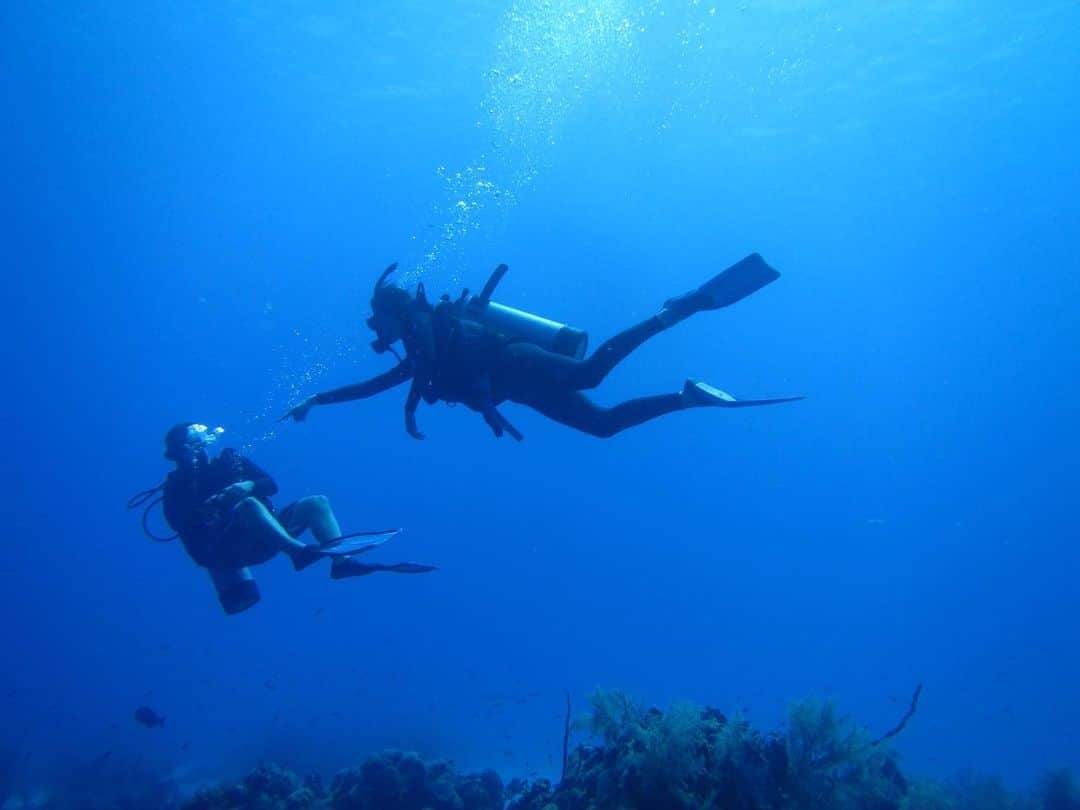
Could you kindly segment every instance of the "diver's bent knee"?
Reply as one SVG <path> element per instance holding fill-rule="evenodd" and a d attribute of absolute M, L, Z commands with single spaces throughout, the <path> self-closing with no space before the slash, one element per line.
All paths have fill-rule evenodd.
<path fill-rule="evenodd" d="M 329 499 L 324 495 L 314 495 L 301 498 L 297 503 L 297 508 L 308 510 L 315 510 L 322 511 L 329 510 L 330 506 Z"/>

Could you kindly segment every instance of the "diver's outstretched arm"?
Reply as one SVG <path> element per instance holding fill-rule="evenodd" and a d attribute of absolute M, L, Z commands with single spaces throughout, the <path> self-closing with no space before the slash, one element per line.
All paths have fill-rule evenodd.
<path fill-rule="evenodd" d="M 291 418 L 298 422 L 303 421 L 313 406 L 345 402 L 370 397 L 394 387 L 411 379 L 413 375 L 412 363 L 406 360 L 388 371 L 368 380 L 311 396 L 292 408 L 277 421 L 282 422 Z"/>

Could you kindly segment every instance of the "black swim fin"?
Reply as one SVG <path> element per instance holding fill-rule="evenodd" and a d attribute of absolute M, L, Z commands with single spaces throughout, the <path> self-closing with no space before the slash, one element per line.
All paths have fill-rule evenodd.
<path fill-rule="evenodd" d="M 693 406 L 702 406 L 727 407 L 731 408 L 761 406 L 803 400 L 805 396 L 796 396 L 764 399 L 738 400 L 725 392 L 701 381 L 687 380 L 683 387 L 682 396 Z"/>
<path fill-rule="evenodd" d="M 753 253 L 726 269 L 693 291 L 665 301 L 661 317 L 666 326 L 670 326 L 698 312 L 717 309 L 729 306 L 749 296 L 780 277 L 780 273 L 765 262 L 758 253 Z"/>
<path fill-rule="evenodd" d="M 425 573 L 437 570 L 435 566 L 413 563 L 381 564 L 374 564 L 362 563 L 352 558 L 348 558 L 334 561 L 331 570 L 331 579 L 341 579 L 359 576 L 364 576 L 378 572 L 413 574 Z"/>
<path fill-rule="evenodd" d="M 780 277 L 780 273 L 765 262 L 758 253 L 754 253 L 728 268 L 701 286 L 698 291 L 711 299 L 711 309 L 726 307 L 747 297 Z"/>
<path fill-rule="evenodd" d="M 377 547 L 394 538 L 400 533 L 401 529 L 358 532 L 344 535 L 318 548 L 317 552 L 322 556 L 331 557 L 346 557 L 362 553 Z"/>

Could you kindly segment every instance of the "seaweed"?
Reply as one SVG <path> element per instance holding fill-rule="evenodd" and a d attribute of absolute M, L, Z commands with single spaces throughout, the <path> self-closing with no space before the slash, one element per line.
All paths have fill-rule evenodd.
<path fill-rule="evenodd" d="M 788 763 L 785 791 L 792 808 L 861 808 L 892 808 L 898 806 L 906 789 L 889 748 L 872 740 L 848 718 L 840 715 L 832 702 L 809 699 L 794 703 L 789 707 L 787 735 L 785 739 Z"/>

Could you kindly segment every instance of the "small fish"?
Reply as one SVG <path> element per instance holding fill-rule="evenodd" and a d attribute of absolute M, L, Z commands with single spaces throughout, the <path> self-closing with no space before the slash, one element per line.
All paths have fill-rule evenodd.
<path fill-rule="evenodd" d="M 157 714 L 154 710 L 146 706 L 141 706 L 134 713 L 134 717 L 135 721 L 147 728 L 164 727 L 166 717 Z"/>
<path fill-rule="evenodd" d="M 271 680 L 266 680 L 263 685 L 266 690 L 273 691 L 277 691 L 277 685 L 275 681 Z"/>

